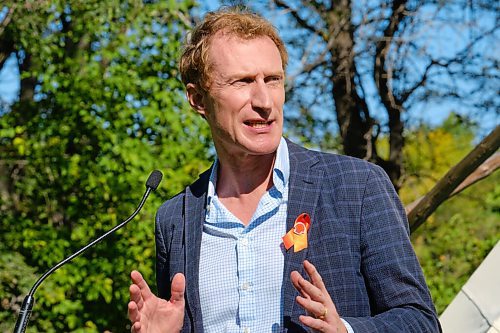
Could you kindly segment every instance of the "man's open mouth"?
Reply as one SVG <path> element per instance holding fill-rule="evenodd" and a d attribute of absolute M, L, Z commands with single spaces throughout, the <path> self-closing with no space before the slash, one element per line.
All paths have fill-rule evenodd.
<path fill-rule="evenodd" d="M 268 126 L 273 122 L 271 121 L 244 121 L 245 125 L 250 126 L 254 128 L 263 128 Z"/>

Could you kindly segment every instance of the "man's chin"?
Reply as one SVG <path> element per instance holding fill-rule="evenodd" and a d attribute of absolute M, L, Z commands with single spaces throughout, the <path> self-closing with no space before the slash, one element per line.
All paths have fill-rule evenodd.
<path fill-rule="evenodd" d="M 263 156 L 276 153 L 277 150 L 279 145 L 279 139 L 276 143 L 272 142 L 274 143 L 267 142 L 260 144 L 258 142 L 254 142 L 247 146 L 248 152 L 254 155 L 261 155 Z"/>
<path fill-rule="evenodd" d="M 280 143 L 280 141 L 281 137 L 275 137 L 271 138 L 267 137 L 269 138 L 257 138 L 256 140 L 248 139 L 247 142 L 247 147 L 251 150 L 255 152 L 257 154 L 264 155 L 271 154 L 276 152 Z"/>

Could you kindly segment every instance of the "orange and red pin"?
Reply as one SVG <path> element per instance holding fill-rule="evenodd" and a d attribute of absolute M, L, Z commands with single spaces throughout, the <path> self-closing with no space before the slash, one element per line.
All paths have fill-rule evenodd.
<path fill-rule="evenodd" d="M 294 246 L 294 252 L 298 252 L 304 249 L 308 246 L 307 234 L 310 227 L 311 221 L 310 216 L 306 213 L 302 213 L 295 220 L 293 228 L 288 231 L 286 235 L 282 237 L 284 246 L 287 250 Z"/>

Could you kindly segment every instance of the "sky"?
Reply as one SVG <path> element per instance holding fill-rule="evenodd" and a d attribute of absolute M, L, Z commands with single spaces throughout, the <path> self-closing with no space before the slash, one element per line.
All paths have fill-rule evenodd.
<path fill-rule="evenodd" d="M 16 65 L 16 58 L 12 55 L 6 62 L 0 72 L 0 98 L 7 103 L 12 104 L 17 98 L 19 92 L 20 84 L 19 72 Z"/>

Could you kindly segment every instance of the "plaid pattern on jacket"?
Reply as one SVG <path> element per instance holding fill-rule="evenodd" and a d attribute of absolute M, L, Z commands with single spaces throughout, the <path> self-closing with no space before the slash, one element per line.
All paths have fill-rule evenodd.
<path fill-rule="evenodd" d="M 441 332 L 435 310 L 419 264 L 410 242 L 408 225 L 404 209 L 387 176 L 381 168 L 365 161 L 350 157 L 311 151 L 287 141 L 290 155 L 290 176 L 287 221 L 287 230 L 293 227 L 294 220 L 300 214 L 306 211 L 311 217 L 308 248 L 295 254 L 291 248 L 285 255 L 283 278 L 283 297 L 284 307 L 282 332 L 308 332 L 297 318 L 305 312 L 295 301 L 297 293 L 290 280 L 290 272 L 297 270 L 306 276 L 302 266 L 303 259 L 307 259 L 316 266 L 336 306 L 339 315 L 351 325 L 355 333 L 370 332 Z M 206 196 L 210 169 L 194 183 L 161 206 L 156 217 L 157 285 L 160 298 L 170 299 L 170 282 L 176 272 L 183 272 L 186 277 L 186 310 L 183 332 L 203 332 L 198 286 L 198 274 L 200 247 L 206 206 Z"/>

